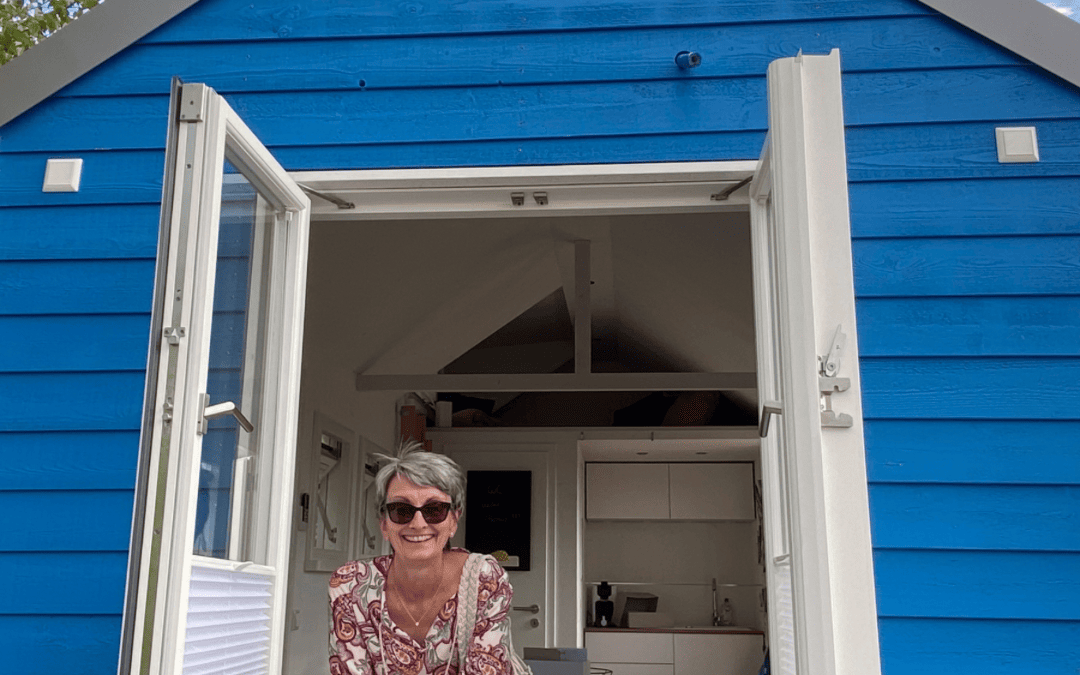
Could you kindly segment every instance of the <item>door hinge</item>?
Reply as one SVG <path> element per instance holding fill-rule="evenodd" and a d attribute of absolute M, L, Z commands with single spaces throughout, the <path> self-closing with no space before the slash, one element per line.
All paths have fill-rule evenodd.
<path fill-rule="evenodd" d="M 184 83 L 181 89 L 181 98 L 179 110 L 179 121 L 184 122 L 200 122 L 204 121 L 207 88 L 205 84 L 197 83 Z"/>
<path fill-rule="evenodd" d="M 181 338 L 185 337 L 186 331 L 184 327 L 168 327 L 163 330 L 163 337 L 165 338 L 169 345 L 175 346 L 179 344 Z"/>
<path fill-rule="evenodd" d="M 842 326 L 838 325 L 834 334 L 828 351 L 826 355 L 819 357 L 819 390 L 821 397 L 821 427 L 848 428 L 853 426 L 853 419 L 849 414 L 835 412 L 832 407 L 831 395 L 835 393 L 847 391 L 851 385 L 850 378 L 834 377 L 839 369 L 843 350 L 847 337 L 842 330 Z"/>

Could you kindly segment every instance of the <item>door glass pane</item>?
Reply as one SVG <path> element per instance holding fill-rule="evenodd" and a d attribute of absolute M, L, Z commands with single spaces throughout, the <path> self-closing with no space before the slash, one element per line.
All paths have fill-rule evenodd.
<path fill-rule="evenodd" d="M 256 550 L 265 537 L 258 530 L 266 520 L 257 516 L 263 497 L 269 493 L 270 474 L 261 470 L 267 461 L 271 442 L 272 424 L 264 423 L 259 407 L 263 388 L 270 387 L 264 367 L 267 358 L 265 332 L 272 294 L 268 279 L 273 260 L 274 211 L 253 185 L 230 161 L 225 161 L 210 341 L 208 379 L 206 387 L 210 405 L 233 401 L 255 429 L 247 433 L 232 415 L 210 420 L 203 440 L 194 543 L 195 555 L 259 562 L 265 562 L 265 551 Z"/>

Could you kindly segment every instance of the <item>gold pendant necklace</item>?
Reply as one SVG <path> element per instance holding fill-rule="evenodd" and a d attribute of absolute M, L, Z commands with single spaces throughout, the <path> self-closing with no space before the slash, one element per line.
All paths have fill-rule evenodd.
<path fill-rule="evenodd" d="M 425 618 L 430 611 L 430 607 L 421 614 L 420 621 L 412 614 L 407 605 L 403 595 L 399 590 L 399 598 L 401 606 L 415 626 L 419 627 L 422 619 Z M 437 603 L 438 597 L 438 589 L 437 587 L 435 600 Z"/>

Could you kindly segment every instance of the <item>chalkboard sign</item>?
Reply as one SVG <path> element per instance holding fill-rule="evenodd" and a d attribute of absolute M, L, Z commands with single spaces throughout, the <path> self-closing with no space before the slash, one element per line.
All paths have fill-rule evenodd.
<path fill-rule="evenodd" d="M 465 546 L 469 551 L 494 555 L 506 570 L 530 571 L 531 471 L 468 471 L 465 515 L 466 521 Z"/>

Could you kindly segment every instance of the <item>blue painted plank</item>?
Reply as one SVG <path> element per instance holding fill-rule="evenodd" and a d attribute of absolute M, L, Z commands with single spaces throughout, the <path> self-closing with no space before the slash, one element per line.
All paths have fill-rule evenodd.
<path fill-rule="evenodd" d="M 1036 126 L 1040 152 L 1040 163 L 1001 164 L 997 159 L 995 124 L 987 122 L 869 127 L 846 127 L 846 140 L 849 182 L 899 180 L 1029 177 L 1038 176 L 1080 176 L 1080 119 L 1033 121 L 1016 119 L 1009 122 L 1010 126 Z"/>
<path fill-rule="evenodd" d="M 766 128 L 765 77 L 748 78 L 552 86 L 520 86 L 438 89 L 317 92 L 283 98 L 279 92 L 227 95 L 228 102 L 267 146 L 390 143 L 424 140 L 429 142 L 701 132 Z M 159 146 L 169 99 L 160 96 L 49 100 L 40 105 L 40 113 L 15 120 L 4 140 L 4 152 L 76 151 L 97 148 L 120 149 L 145 149 Z M 93 133 L 77 133 L 70 127 L 77 121 L 93 129 Z"/>
<path fill-rule="evenodd" d="M 874 16 L 906 16 L 932 13 L 922 5 L 904 0 L 878 0 L 871 4 L 850 0 L 811 0 L 719 3 L 706 0 L 673 0 L 662 4 L 645 0 L 588 0 L 536 2 L 532 0 L 472 0 L 468 2 L 427 4 L 390 2 L 362 3 L 340 0 L 310 4 L 279 1 L 253 4 L 248 0 L 220 0 L 191 9 L 144 38 L 142 42 L 173 42 L 268 39 L 443 34 L 508 33 L 565 29 L 598 29 L 615 27 L 688 26 L 737 24 L 760 21 L 785 21 Z"/>
<path fill-rule="evenodd" d="M 10 317 L 0 316 L 0 372 L 42 372 L 57 371 L 134 370 L 146 367 L 148 346 L 150 341 L 149 329 L 150 317 L 147 313 L 126 315 L 27 315 Z"/>
<path fill-rule="evenodd" d="M 0 491 L 0 531 L 5 533 L 0 539 L 0 552 L 34 551 L 39 552 L 97 552 L 129 550 L 132 521 L 133 490 L 101 491 L 51 491 Z"/>
<path fill-rule="evenodd" d="M 867 420 L 864 426 L 868 479 L 871 483 L 928 483 L 1005 484 L 1080 484 L 1080 457 L 1075 450 L 1080 447 L 1080 422 L 1008 421 L 997 419 L 973 421 L 929 420 Z"/>
<path fill-rule="evenodd" d="M 0 311 L 9 315 L 38 314 L 149 313 L 152 301 L 156 260 L 150 259 L 102 261 L 18 261 L 0 262 Z"/>
<path fill-rule="evenodd" d="M 1015 675 L 1019 673 L 1041 673 L 1047 675 L 1073 675 L 1080 658 L 1080 622 L 1046 621 L 929 619 L 885 618 L 878 620 L 883 674 L 908 673 L 922 675 L 957 675 L 961 673 L 977 673 L 981 675 Z"/>
<path fill-rule="evenodd" d="M 561 138 L 439 143 L 336 145 L 321 147 L 272 147 L 275 156 L 290 170 L 568 164 L 622 162 L 757 159 L 764 136 L 763 131 L 689 134 L 660 134 L 573 139 Z M 1059 121 L 1038 123 L 1043 152 L 1042 163 L 1002 165 L 997 162 L 992 124 L 864 127 L 847 129 L 849 177 L 853 182 L 937 178 L 1080 176 L 1080 122 Z M 79 193 L 41 193 L 40 178 L 48 154 L 0 154 L 0 169 L 9 179 L 0 184 L 0 205 L 127 203 L 158 203 L 164 155 L 157 151 L 138 152 L 99 152 L 86 155 L 95 167 L 84 174 L 83 187 Z M 5 211 L 0 208 L 0 223 Z"/>
<path fill-rule="evenodd" d="M 0 432 L 15 431 L 125 431 L 138 430 L 141 425 L 145 373 L 141 371 L 125 372 L 0 374 Z"/>
<path fill-rule="evenodd" d="M 1080 554 L 1041 552 L 984 552 L 876 550 L 874 555 L 879 617 L 909 617 L 1080 620 Z"/>
<path fill-rule="evenodd" d="M 134 490 L 139 448 L 139 430 L 128 431 L 0 433 L 0 490 Z"/>
<path fill-rule="evenodd" d="M 845 74 L 842 79 L 845 125 L 853 126 L 911 123 L 925 124 L 947 122 L 988 120 L 1003 121 L 1017 119 L 1038 120 L 1058 118 L 1075 118 L 1080 112 L 1080 94 L 1074 88 L 1051 76 L 1023 67 L 958 69 L 907 71 Z"/>
<path fill-rule="evenodd" d="M 46 161 L 56 153 L 18 154 L 0 153 L 0 172 L 5 178 L 0 183 L 0 228 L 15 228 L 16 219 L 25 214 L 25 211 L 4 207 L 46 206 L 51 208 L 112 205 L 139 206 L 160 210 L 164 169 L 164 149 L 134 152 L 64 152 L 64 156 L 76 156 L 84 160 L 80 191 L 76 193 L 43 193 L 41 189 Z M 38 220 L 50 211 L 31 210 L 34 219 Z"/>
<path fill-rule="evenodd" d="M 157 251 L 160 209 L 157 204 L 135 205 L 60 206 L 51 208 L 18 208 L 0 209 L 0 225 L 5 235 L 0 241 L 0 260 L 106 259 L 129 258 L 155 258 Z"/>
<path fill-rule="evenodd" d="M 62 616 L 44 615 L 38 616 L 0 615 L 0 651 L 4 656 L 5 669 L 12 673 L 36 674 L 69 672 L 81 675 L 113 675 L 117 670 L 122 620 L 119 615 L 83 616 Z"/>
<path fill-rule="evenodd" d="M 1080 235 L 1060 235 L 1052 237 L 935 238 L 875 239 L 853 241 L 852 250 L 856 297 L 861 298 L 876 296 L 905 297 L 986 295 L 1080 294 Z"/>
<path fill-rule="evenodd" d="M 765 71 L 753 76 L 717 78 L 662 79 L 622 82 L 603 81 L 579 84 L 316 91 L 281 96 L 279 91 L 227 94 L 228 102 L 267 145 L 318 145 L 427 140 L 437 142 L 487 139 L 572 137 L 763 130 L 767 123 Z M 848 126 L 911 123 L 1048 120 L 1078 115 L 1080 95 L 1054 80 L 1031 75 L 1025 68 L 1003 68 L 855 73 L 844 77 L 845 118 Z M 97 149 L 146 149 L 160 146 L 168 99 L 164 96 L 130 96 L 126 97 L 61 98 L 45 101 L 36 114 L 24 116 L 10 123 L 4 139 L 4 152 L 75 151 Z"/>
<path fill-rule="evenodd" d="M 849 188 L 852 234 L 854 238 L 883 237 L 919 237 L 973 235 L 1080 234 L 1080 202 L 1073 196 L 1080 191 L 1080 177 L 1023 177 L 994 180 L 952 180 L 905 182 L 856 183 Z"/>
<path fill-rule="evenodd" d="M 0 595 L 0 615 L 118 615 L 122 612 L 128 552 L 21 552 L 17 553 L 0 553 L 0 576 L 4 581 L 5 592 Z M 45 583 L 44 579 L 67 579 L 72 583 Z"/>
<path fill-rule="evenodd" d="M 315 149 L 308 147 L 272 147 L 273 156 L 288 170 L 451 167 L 458 166 L 522 166 L 526 165 L 756 159 L 760 154 L 765 132 L 689 134 L 579 139 L 510 140 L 451 143 L 420 142 L 405 144 L 328 146 Z M 164 157 L 159 151 L 119 151 L 94 153 L 95 170 L 84 174 L 80 193 L 41 193 L 41 175 L 48 154 L 0 154 L 0 171 L 7 177 L 0 184 L 0 206 L 120 203 L 160 203 Z M 0 225 L 4 222 L 4 209 L 0 208 Z"/>
<path fill-rule="evenodd" d="M 1080 356 L 1080 296 L 1068 296 L 860 298 L 856 301 L 860 355 L 869 356 Z"/>
<path fill-rule="evenodd" d="M 1080 420 L 1080 358 L 1020 358 L 1008 359 L 974 358 L 863 358 L 860 363 L 864 417 L 871 419 L 991 419 Z M 842 411 L 842 394 L 833 401 Z"/>
<path fill-rule="evenodd" d="M 764 131 L 661 134 L 583 138 L 562 138 L 453 142 L 449 143 L 427 142 L 320 146 L 272 147 L 273 155 L 289 170 L 503 166 L 674 161 L 753 160 L 759 157 Z M 998 164 L 992 124 L 864 127 L 848 128 L 849 179 L 855 182 L 990 177 L 1080 176 L 1080 123 L 1042 121 L 1038 126 L 1045 158 L 1040 164 Z M 76 153 L 94 161 L 94 170 L 85 173 L 80 193 L 42 193 L 39 186 L 45 160 L 50 154 L 0 154 L 0 171 L 7 177 L 0 185 L 0 206 L 124 203 L 156 204 L 160 201 L 163 153 L 154 151 Z M 0 224 L 6 211 L 0 207 Z"/>
<path fill-rule="evenodd" d="M 872 539 L 875 548 L 1047 551 L 1063 551 L 1080 552 L 1080 484 L 1071 486 L 1041 486 L 876 484 L 870 486 L 870 511 Z"/>
<path fill-rule="evenodd" d="M 165 94 L 173 74 L 189 82 L 205 82 L 221 93 L 285 90 L 340 90 L 647 80 L 651 79 L 761 76 L 773 60 L 798 53 L 825 53 L 840 47 L 844 72 L 1025 64 L 1022 59 L 1002 49 L 984 49 L 985 42 L 973 34 L 937 17 L 914 16 L 871 19 L 659 28 L 524 33 L 511 36 L 478 34 L 387 38 L 360 37 L 329 40 L 291 40 L 135 45 L 58 93 L 62 96 Z M 674 60 L 677 44 L 690 45 L 702 56 L 702 64 L 691 72 L 678 70 Z M 288 68 L 282 68 L 282 55 L 288 53 Z"/>

